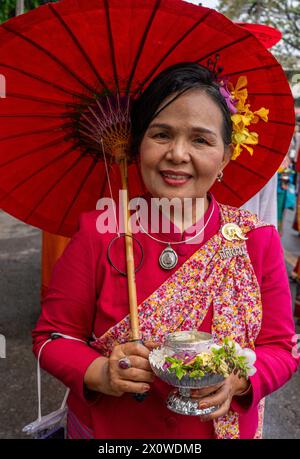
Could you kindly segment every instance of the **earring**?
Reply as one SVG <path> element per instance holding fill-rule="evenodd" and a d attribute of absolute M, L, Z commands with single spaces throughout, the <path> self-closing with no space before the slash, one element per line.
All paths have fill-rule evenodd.
<path fill-rule="evenodd" d="M 217 181 L 220 182 L 221 182 L 224 174 L 223 175 L 223 171 L 220 171 L 220 172 L 217 177 Z"/>

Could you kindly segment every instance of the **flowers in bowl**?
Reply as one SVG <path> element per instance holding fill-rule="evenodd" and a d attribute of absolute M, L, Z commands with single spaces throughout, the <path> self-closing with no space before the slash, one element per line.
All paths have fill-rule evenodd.
<path fill-rule="evenodd" d="M 154 371 L 157 370 L 161 376 L 163 373 L 175 376 L 179 381 L 186 378 L 198 380 L 208 375 L 219 375 L 226 379 L 232 372 L 237 373 L 241 376 L 247 377 L 253 375 L 256 371 L 254 364 L 256 357 L 255 352 L 248 348 L 243 348 L 237 343 L 225 338 L 222 345 L 212 344 L 210 348 L 206 351 L 199 353 L 188 351 L 173 352 L 170 348 L 164 347 L 153 350 L 149 359 Z"/>

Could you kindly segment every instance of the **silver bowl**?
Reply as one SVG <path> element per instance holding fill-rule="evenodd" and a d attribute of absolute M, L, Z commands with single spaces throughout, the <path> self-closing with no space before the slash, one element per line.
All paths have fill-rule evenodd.
<path fill-rule="evenodd" d="M 213 342 L 210 334 L 192 330 L 190 331 L 176 332 L 168 335 L 162 347 L 158 349 L 151 351 L 149 355 L 149 363 L 154 373 L 163 381 L 176 388 L 169 395 L 166 404 L 169 409 L 179 414 L 200 416 L 212 413 L 218 409 L 218 406 L 214 406 L 200 410 L 198 406 L 199 402 L 190 396 L 190 390 L 213 386 L 221 382 L 225 379 L 223 375 L 212 373 L 207 374 L 200 378 L 193 378 L 188 375 L 184 375 L 180 380 L 177 376 L 175 372 L 171 372 L 163 369 L 164 356 L 171 356 L 175 354 L 181 354 L 188 353 L 191 355 L 196 355 L 202 352 L 208 352 Z M 160 356 L 162 360 L 159 362 Z"/>
<path fill-rule="evenodd" d="M 188 375 L 184 375 L 180 380 L 175 373 L 163 370 L 154 366 L 151 362 L 149 357 L 150 366 L 155 374 L 163 381 L 174 387 L 178 388 L 199 389 L 205 387 L 211 386 L 219 383 L 225 379 L 223 375 L 212 373 L 207 374 L 200 378 L 192 378 Z"/>

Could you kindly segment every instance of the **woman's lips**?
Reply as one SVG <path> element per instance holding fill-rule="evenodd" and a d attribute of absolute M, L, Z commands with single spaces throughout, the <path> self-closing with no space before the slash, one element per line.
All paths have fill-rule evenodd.
<path fill-rule="evenodd" d="M 170 174 L 162 173 L 161 171 L 161 175 L 165 183 L 172 186 L 180 186 L 185 184 L 193 177 L 189 176 L 182 176 L 178 175 L 178 176 Z"/>

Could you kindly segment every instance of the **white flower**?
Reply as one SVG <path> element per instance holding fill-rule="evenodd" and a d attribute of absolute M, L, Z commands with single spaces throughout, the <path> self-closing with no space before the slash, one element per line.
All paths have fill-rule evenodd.
<path fill-rule="evenodd" d="M 218 350 L 223 346 L 221 346 L 217 344 L 212 344 L 214 345 L 211 345 L 210 349 L 213 349 Z"/>
<path fill-rule="evenodd" d="M 152 366 L 153 366 L 161 370 L 165 362 L 165 358 L 168 357 L 172 356 L 174 354 L 171 350 L 164 347 L 160 347 L 152 350 L 149 355 L 149 360 Z"/>
<path fill-rule="evenodd" d="M 252 349 L 248 348 L 241 348 L 241 346 L 237 343 L 235 343 L 237 355 L 242 356 L 246 358 L 247 372 L 247 376 L 251 376 L 255 374 L 257 370 L 254 365 L 254 364 L 256 360 L 256 354 Z"/>

